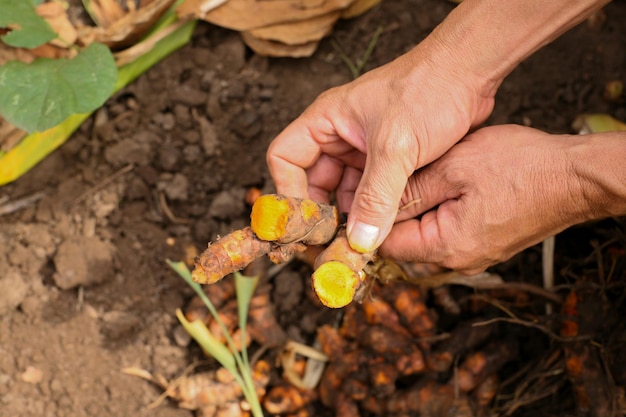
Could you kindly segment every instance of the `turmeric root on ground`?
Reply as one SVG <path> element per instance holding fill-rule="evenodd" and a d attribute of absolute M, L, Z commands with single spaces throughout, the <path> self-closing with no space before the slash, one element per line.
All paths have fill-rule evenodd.
<path fill-rule="evenodd" d="M 285 262 L 295 254 L 304 251 L 307 245 L 318 245 L 325 244 L 333 238 L 339 225 L 339 218 L 337 210 L 334 206 L 304 199 L 293 198 L 275 194 L 259 196 L 254 202 L 251 215 L 251 226 L 233 232 L 211 244 L 199 257 L 191 278 L 198 283 L 207 284 L 215 283 L 230 273 L 241 270 L 254 260 L 267 254 L 274 263 Z"/>

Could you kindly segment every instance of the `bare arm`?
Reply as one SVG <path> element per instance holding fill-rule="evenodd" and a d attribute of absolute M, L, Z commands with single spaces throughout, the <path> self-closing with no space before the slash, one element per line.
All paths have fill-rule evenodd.
<path fill-rule="evenodd" d="M 587 209 L 581 221 L 598 219 L 609 217 L 626 216 L 626 154 L 626 132 L 610 132 L 597 134 L 584 135 L 572 140 L 573 144 L 566 154 L 572 177 L 571 187 L 576 191 L 581 203 L 586 204 Z"/>

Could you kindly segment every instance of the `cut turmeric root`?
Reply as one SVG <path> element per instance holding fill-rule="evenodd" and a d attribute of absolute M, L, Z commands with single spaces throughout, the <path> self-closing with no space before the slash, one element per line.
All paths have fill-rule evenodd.
<path fill-rule="evenodd" d="M 257 197 L 252 208 L 251 219 L 251 226 L 231 233 L 210 245 L 200 256 L 192 273 L 192 279 L 198 283 L 207 284 L 215 283 L 230 273 L 241 270 L 257 258 L 267 255 L 275 263 L 287 262 L 295 253 L 304 251 L 307 245 L 318 245 L 326 243 L 332 239 L 339 225 L 339 216 L 334 206 L 307 200 L 287 197 L 275 194 Z"/>
<path fill-rule="evenodd" d="M 354 250 L 349 245 L 345 231 L 342 230 L 331 243 L 317 258 L 313 275 L 313 287 L 321 302 L 328 307 L 335 308 L 343 307 L 352 301 L 359 285 L 364 275 L 362 271 L 366 264 L 375 256 L 375 252 L 361 253 Z"/>
<path fill-rule="evenodd" d="M 298 253 L 305 251 L 308 246 L 324 245 L 332 240 L 331 244 L 317 257 L 313 279 L 313 287 L 321 302 L 328 307 L 335 308 L 343 307 L 352 301 L 364 275 L 363 270 L 367 263 L 374 258 L 375 252 L 359 253 L 350 247 L 345 232 L 337 233 L 339 218 L 337 210 L 334 206 L 305 199 L 294 198 L 276 194 L 257 196 L 252 207 L 250 227 L 235 231 L 213 243 L 201 254 L 192 273 L 192 279 L 196 282 L 204 284 L 214 283 L 231 273 L 242 269 L 259 257 L 266 255 L 275 263 L 284 263 Z"/>
<path fill-rule="evenodd" d="M 251 228 L 260 239 L 285 244 L 296 242 L 302 242 L 308 245 L 320 245 L 329 242 L 335 235 L 339 222 L 338 210 L 333 206 L 316 202 L 312 200 L 295 198 L 276 194 L 262 195 L 256 199 L 252 208 L 251 219 Z"/>

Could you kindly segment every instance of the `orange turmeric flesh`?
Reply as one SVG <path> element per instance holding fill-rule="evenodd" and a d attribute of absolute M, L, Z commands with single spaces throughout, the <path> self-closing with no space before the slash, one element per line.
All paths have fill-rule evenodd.
<path fill-rule="evenodd" d="M 283 244 L 295 242 L 300 242 L 310 245 L 324 244 L 331 240 L 335 234 L 339 223 L 339 218 L 337 210 L 334 206 L 316 202 L 312 200 L 289 197 L 277 194 L 267 194 L 257 198 L 254 203 L 251 214 L 251 228 L 258 237 L 263 240 L 272 241 Z"/>

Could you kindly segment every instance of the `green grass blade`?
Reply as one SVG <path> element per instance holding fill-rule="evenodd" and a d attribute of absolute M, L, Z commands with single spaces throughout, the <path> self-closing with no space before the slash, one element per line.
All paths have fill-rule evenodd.
<path fill-rule="evenodd" d="M 242 340 L 242 344 L 246 346 L 247 338 L 247 322 L 250 304 L 253 295 L 259 279 L 259 277 L 251 277 L 245 276 L 238 272 L 234 272 L 238 312 L 238 324 L 241 331 Z M 245 364 L 249 366 L 247 351 L 243 350 L 243 359 Z"/>
<path fill-rule="evenodd" d="M 201 299 L 213 317 L 217 322 L 228 343 L 233 355 L 239 356 L 234 343 L 227 329 L 220 318 L 217 311 L 199 284 L 193 281 L 191 277 L 191 273 L 184 262 L 175 262 L 168 260 L 166 260 L 169 266 L 180 275 Z"/>
<path fill-rule="evenodd" d="M 263 417 L 263 413 L 252 376 L 252 371 L 248 360 L 245 342 L 245 331 L 249 306 L 254 290 L 258 281 L 258 277 L 246 277 L 240 274 L 236 274 L 236 286 L 238 305 L 239 323 L 242 334 L 242 355 L 237 351 L 229 333 L 220 319 L 215 308 L 206 295 L 199 284 L 192 280 L 190 271 L 183 262 L 175 262 L 166 260 L 169 266 L 180 275 L 201 299 L 217 322 L 226 338 L 230 348 L 230 353 L 236 364 L 236 370 L 227 369 L 234 375 L 242 389 L 243 393 L 249 404 L 254 417 Z"/>
<path fill-rule="evenodd" d="M 236 373 L 237 369 L 236 362 L 230 350 L 213 335 L 202 321 L 196 320 L 189 322 L 180 309 L 176 311 L 177 317 L 185 329 L 189 334 L 206 352 L 217 360 L 221 365 L 232 373 Z"/>

